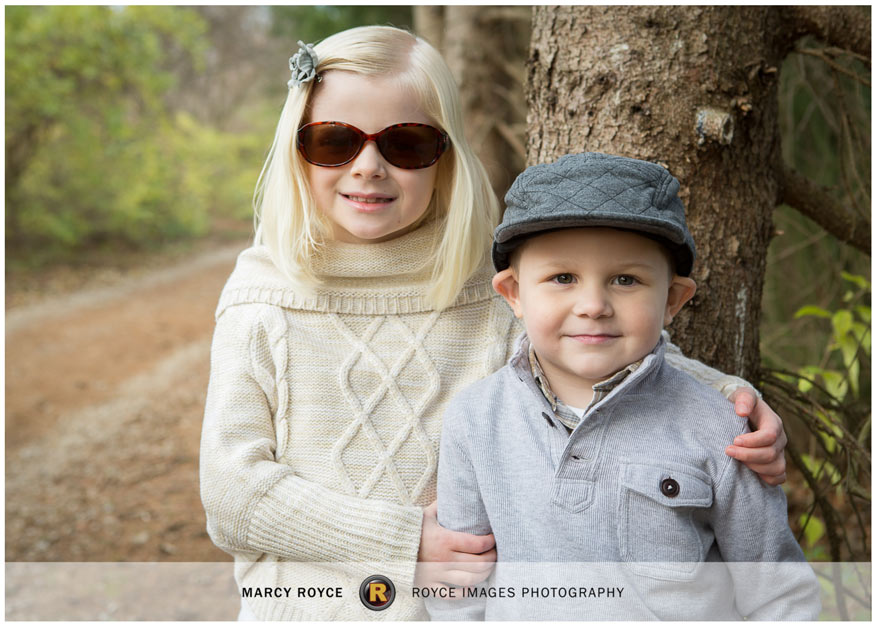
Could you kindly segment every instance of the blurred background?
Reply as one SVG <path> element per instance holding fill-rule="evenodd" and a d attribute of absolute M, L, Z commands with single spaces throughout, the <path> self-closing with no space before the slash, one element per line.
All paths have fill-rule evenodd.
<path fill-rule="evenodd" d="M 197 455 L 215 303 L 237 253 L 249 244 L 252 228 L 251 196 L 287 92 L 288 59 L 300 39 L 309 43 L 351 26 L 383 22 L 415 30 L 441 50 L 461 84 L 468 131 L 501 196 L 525 163 L 526 124 L 525 85 L 531 10 L 525 7 L 168 7 L 18 7 L 5 7 L 6 83 L 6 257 L 6 561 L 221 561 L 229 558 L 208 541 L 198 495 Z M 787 485 L 791 524 L 811 560 L 870 560 L 870 256 L 841 242 L 791 208 L 776 209 L 764 296 L 761 350 L 767 396 L 784 419 L 794 447 Z M 801 42 L 780 68 L 780 112 L 784 160 L 860 213 L 870 214 L 871 91 L 869 59 L 848 54 L 827 54 L 813 42 Z"/>

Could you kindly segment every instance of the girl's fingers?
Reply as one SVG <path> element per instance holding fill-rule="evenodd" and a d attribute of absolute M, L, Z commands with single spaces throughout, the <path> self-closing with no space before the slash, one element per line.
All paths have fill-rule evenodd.
<path fill-rule="evenodd" d="M 419 562 L 417 566 L 415 584 L 424 587 L 432 587 L 445 585 L 462 586 L 473 586 L 487 579 L 491 573 L 495 562 L 468 563 L 428 562 Z"/>
<path fill-rule="evenodd" d="M 735 445 L 750 447 L 769 446 L 775 444 L 778 452 L 782 452 L 787 443 L 782 420 L 779 415 L 773 411 L 765 401 L 757 400 L 756 396 L 750 388 L 740 388 L 732 395 L 734 399 L 736 412 L 739 416 L 748 416 L 752 432 L 736 438 Z"/>
<path fill-rule="evenodd" d="M 749 468 L 759 474 L 762 480 L 771 485 L 777 485 L 786 481 L 786 462 L 782 453 L 775 452 L 773 448 L 749 448 L 730 446 L 726 448 L 726 454 L 744 463 Z"/>
<path fill-rule="evenodd" d="M 761 448 L 774 449 L 776 451 L 783 451 L 783 444 L 780 450 L 777 449 L 775 444 L 778 440 L 778 432 L 772 429 L 761 429 L 753 432 L 749 432 L 738 436 L 733 440 L 733 445 L 740 447 L 751 448 Z"/>
<path fill-rule="evenodd" d="M 481 554 L 475 554 L 463 552 L 452 552 L 446 563 L 452 564 L 457 568 L 462 568 L 465 570 L 479 570 L 490 569 L 497 558 L 497 551 L 493 548 Z"/>
<path fill-rule="evenodd" d="M 758 467 L 769 467 L 772 469 L 767 471 L 768 474 L 778 474 L 784 472 L 785 468 L 785 464 L 782 453 L 777 451 L 774 447 L 767 447 L 749 448 L 732 445 L 726 448 L 726 454 L 742 462 L 755 470 L 754 465 Z"/>
<path fill-rule="evenodd" d="M 487 579 L 491 572 L 491 568 L 489 571 L 474 573 L 465 571 L 455 570 L 447 571 L 441 581 L 447 584 L 451 584 L 457 586 L 473 586 Z"/>
<path fill-rule="evenodd" d="M 481 554 L 494 550 L 495 544 L 494 536 L 490 534 L 480 536 L 461 532 L 453 532 L 446 529 L 447 535 L 445 538 L 445 546 L 451 551 L 460 553 L 475 554 Z M 450 559 L 455 560 L 455 558 Z"/>
<path fill-rule="evenodd" d="M 775 469 L 773 464 L 760 465 L 756 464 L 746 464 L 746 466 L 757 473 L 759 478 L 764 482 L 772 486 L 776 486 L 786 482 L 787 478 L 786 472 L 772 473 Z"/>
<path fill-rule="evenodd" d="M 732 394 L 729 399 L 734 403 L 736 414 L 743 417 L 750 416 L 758 402 L 756 394 L 750 389 L 746 387 L 741 387 Z"/>
<path fill-rule="evenodd" d="M 486 535 L 476 535 L 448 530 L 440 526 L 436 517 L 436 502 L 423 509 L 422 527 L 418 557 L 419 562 L 451 562 L 462 561 L 475 562 L 494 561 L 496 557 L 494 536 L 490 534 Z"/>

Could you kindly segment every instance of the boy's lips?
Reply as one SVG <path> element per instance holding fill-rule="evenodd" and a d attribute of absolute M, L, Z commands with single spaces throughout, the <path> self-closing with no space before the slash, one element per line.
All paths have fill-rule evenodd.
<path fill-rule="evenodd" d="M 621 335 L 604 333 L 594 333 L 592 334 L 580 334 L 568 335 L 568 337 L 576 341 L 586 344 L 599 344 L 607 342 L 617 338 Z"/>

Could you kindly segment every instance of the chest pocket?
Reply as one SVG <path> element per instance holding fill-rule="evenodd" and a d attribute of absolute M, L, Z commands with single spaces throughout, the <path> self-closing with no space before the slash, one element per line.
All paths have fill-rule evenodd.
<path fill-rule="evenodd" d="M 621 557 L 624 562 L 629 562 L 631 571 L 644 576 L 675 581 L 686 581 L 694 578 L 705 556 L 704 535 L 709 533 L 702 523 L 697 523 L 694 514 L 712 505 L 713 497 L 710 476 L 692 467 L 666 464 L 626 464 L 621 483 L 618 535 Z"/>

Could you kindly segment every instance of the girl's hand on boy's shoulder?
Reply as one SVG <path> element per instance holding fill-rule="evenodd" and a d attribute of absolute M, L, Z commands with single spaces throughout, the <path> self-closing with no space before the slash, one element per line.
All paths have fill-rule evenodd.
<path fill-rule="evenodd" d="M 763 400 L 759 400 L 753 390 L 743 386 L 730 396 L 730 401 L 734 401 L 736 414 L 748 418 L 753 431 L 745 434 L 739 435 L 725 451 L 727 455 L 738 460 L 757 473 L 763 481 L 771 485 L 778 485 L 786 481 L 786 463 L 783 452 L 788 441 L 780 418 Z"/>
<path fill-rule="evenodd" d="M 446 529 L 439 525 L 437 519 L 437 501 L 423 509 L 423 518 L 416 576 L 415 585 L 422 587 L 431 587 L 447 585 L 460 586 L 472 586 L 486 579 L 491 572 L 497 556 L 493 534 L 480 536 Z"/>

